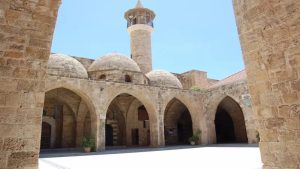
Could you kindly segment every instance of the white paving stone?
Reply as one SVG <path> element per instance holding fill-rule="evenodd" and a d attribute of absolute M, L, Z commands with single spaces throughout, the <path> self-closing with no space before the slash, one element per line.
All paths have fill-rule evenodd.
<path fill-rule="evenodd" d="M 163 169 L 176 168 L 185 169 L 189 168 L 214 169 L 262 169 L 262 164 L 258 147 L 204 147 L 202 148 L 197 148 L 173 150 L 154 151 L 117 154 L 108 154 L 84 156 L 63 157 L 53 158 L 41 158 L 39 161 L 39 169 L 88 169 L 113 168 L 148 169 Z"/>

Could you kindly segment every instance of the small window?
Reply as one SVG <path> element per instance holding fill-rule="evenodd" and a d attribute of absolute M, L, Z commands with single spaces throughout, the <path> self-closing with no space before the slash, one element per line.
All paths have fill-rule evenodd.
<path fill-rule="evenodd" d="M 129 75 L 125 75 L 125 82 L 132 82 L 132 80 L 130 76 Z"/>
<path fill-rule="evenodd" d="M 147 111 L 145 107 L 144 106 L 140 106 L 138 109 L 138 120 L 141 121 L 145 121 L 149 120 L 148 112 Z"/>
<path fill-rule="evenodd" d="M 101 80 L 106 80 L 106 75 L 102 75 L 98 78 Z"/>

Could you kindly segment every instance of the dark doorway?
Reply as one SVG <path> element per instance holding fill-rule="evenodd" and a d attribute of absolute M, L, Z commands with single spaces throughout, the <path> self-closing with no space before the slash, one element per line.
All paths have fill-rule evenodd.
<path fill-rule="evenodd" d="M 181 144 L 189 144 L 189 136 L 190 138 L 193 134 L 192 127 L 192 123 L 191 118 L 189 112 L 184 112 L 179 119 L 177 126 L 178 130 L 178 143 Z"/>
<path fill-rule="evenodd" d="M 106 140 L 105 139 L 106 146 L 113 146 L 113 129 L 111 125 L 106 124 L 105 128 Z"/>
<path fill-rule="evenodd" d="M 237 102 L 231 98 L 229 97 L 225 97 L 220 103 L 218 106 L 217 111 L 215 116 L 215 120 L 216 142 L 219 143 L 247 143 L 248 141 L 246 127 L 243 113 L 241 108 Z"/>
<path fill-rule="evenodd" d="M 132 129 L 132 145 L 139 145 L 139 130 L 137 129 Z"/>
<path fill-rule="evenodd" d="M 234 143 L 236 142 L 235 137 L 235 135 L 233 121 L 229 114 L 224 109 L 220 108 L 218 108 L 216 115 L 215 122 L 215 126 L 217 139 L 217 143 Z"/>
<path fill-rule="evenodd" d="M 45 122 L 44 123 L 43 121 L 42 126 L 41 141 L 40 148 L 43 149 L 50 149 L 51 147 L 51 125 Z"/>

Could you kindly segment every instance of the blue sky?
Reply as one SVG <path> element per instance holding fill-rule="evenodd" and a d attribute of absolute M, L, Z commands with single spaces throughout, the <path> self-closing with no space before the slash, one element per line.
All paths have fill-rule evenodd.
<path fill-rule="evenodd" d="M 197 0 L 176 1 L 168 0 L 142 0 L 143 6 L 155 11 L 156 15 L 154 22 L 155 26 L 155 30 L 152 36 L 152 49 L 153 69 L 161 69 L 176 73 L 182 73 L 192 69 L 196 69 L 208 72 L 209 78 L 222 79 L 234 73 L 244 69 L 244 65 L 236 27 L 232 4 L 232 0 L 211 0 L 207 1 Z M 60 10 L 54 36 L 52 48 L 52 52 L 95 59 L 111 52 L 116 52 L 123 53 L 130 56 L 130 41 L 129 36 L 126 30 L 126 21 L 124 18 L 124 12 L 135 6 L 137 0 L 63 0 Z"/>

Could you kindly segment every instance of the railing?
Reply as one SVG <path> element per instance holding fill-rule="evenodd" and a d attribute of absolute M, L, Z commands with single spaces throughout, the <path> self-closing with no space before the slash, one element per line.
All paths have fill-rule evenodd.
<path fill-rule="evenodd" d="M 151 21 L 147 23 L 143 22 L 145 23 L 141 22 L 142 23 L 134 22 L 127 22 L 127 28 L 133 25 L 139 24 L 143 24 L 148 25 L 154 28 L 154 23 Z"/>

